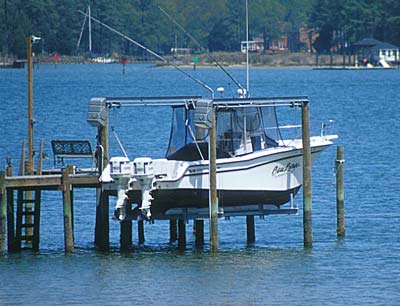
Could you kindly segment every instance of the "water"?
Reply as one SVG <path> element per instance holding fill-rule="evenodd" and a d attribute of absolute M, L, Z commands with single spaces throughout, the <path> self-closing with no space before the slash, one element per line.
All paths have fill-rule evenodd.
<path fill-rule="evenodd" d="M 268 69 L 258 68 L 251 71 L 251 93 L 255 96 L 309 95 L 312 131 L 317 134 L 321 123 L 330 119 L 336 120 L 336 132 L 341 136 L 337 143 L 345 146 L 345 180 L 346 236 L 342 241 L 336 238 L 336 211 L 334 165 L 336 148 L 332 147 L 325 151 L 313 165 L 313 249 L 303 249 L 302 216 L 274 216 L 256 220 L 256 243 L 252 246 L 246 246 L 246 226 L 244 218 L 233 218 L 229 221 L 220 220 L 220 252 L 216 255 L 209 254 L 207 243 L 203 252 L 195 250 L 191 222 L 187 227 L 188 245 L 183 252 L 168 243 L 168 223 L 159 221 L 152 225 L 146 224 L 146 243 L 129 254 L 119 254 L 119 224 L 110 222 L 112 252 L 108 253 L 95 252 L 93 242 L 95 203 L 94 191 L 88 190 L 75 190 L 75 253 L 64 256 L 62 201 L 61 192 L 44 192 L 41 223 L 41 250 L 37 255 L 27 251 L 0 258 L 0 305 L 31 304 L 52 305 L 56 304 L 165 305 L 400 305 L 400 219 L 398 194 L 400 177 L 400 157 L 397 143 L 400 136 L 398 107 L 400 76 L 399 70 L 377 71 L 317 71 L 306 68 L 284 69 Z M 95 143 L 96 130 L 85 123 L 89 99 L 96 96 L 118 96 L 208 94 L 205 90 L 172 69 L 156 69 L 143 65 L 128 65 L 125 77 L 121 65 L 50 65 L 35 68 L 34 100 L 35 126 L 35 150 L 39 148 L 39 140 L 44 139 L 49 160 L 45 160 L 45 168 L 53 167 L 50 141 L 54 139 L 88 139 Z M 3 169 L 6 157 L 12 157 L 14 169 L 18 168 L 22 140 L 27 137 L 26 125 L 27 117 L 26 71 L 0 69 L 0 160 Z M 130 156 L 163 156 L 168 141 L 171 112 L 161 107 L 151 113 L 146 109 L 129 109 L 111 112 L 111 120 Z M 224 86 L 228 96 L 234 88 L 218 69 L 203 69 L 190 71 L 213 87 Z M 289 114 L 279 113 L 283 122 L 288 123 L 299 114 L 299 110 L 289 110 Z M 230 72 L 244 84 L 245 69 L 231 68 Z M 110 138 L 112 155 L 121 154 L 114 139 Z M 295 201 L 302 207 L 300 194 Z M 206 221 L 206 242 L 208 236 Z"/>

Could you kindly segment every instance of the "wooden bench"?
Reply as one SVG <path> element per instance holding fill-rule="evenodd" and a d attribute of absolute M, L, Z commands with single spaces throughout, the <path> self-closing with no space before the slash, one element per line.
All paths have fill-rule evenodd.
<path fill-rule="evenodd" d="M 64 165 L 64 158 L 91 158 L 94 162 L 95 156 L 90 141 L 84 140 L 52 140 L 51 142 L 54 159 L 54 168 L 58 162 Z"/>

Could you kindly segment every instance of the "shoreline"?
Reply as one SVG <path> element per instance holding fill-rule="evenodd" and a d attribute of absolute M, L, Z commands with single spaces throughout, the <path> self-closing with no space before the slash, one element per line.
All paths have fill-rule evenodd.
<path fill-rule="evenodd" d="M 318 55 L 315 53 L 297 52 L 299 53 L 279 52 L 274 53 L 250 53 L 250 66 L 252 69 L 263 68 L 298 68 L 327 69 L 357 69 L 361 70 L 366 69 L 392 69 L 399 68 L 395 66 L 390 68 L 376 67 L 369 68 L 362 66 L 356 67 L 355 63 L 356 57 L 353 55 Z M 52 55 L 40 55 L 34 57 L 34 64 L 44 65 L 65 64 L 121 64 L 122 59 L 127 65 L 132 64 L 146 64 L 153 65 L 153 68 L 167 68 L 172 66 L 154 58 L 121 57 L 115 54 L 111 57 L 66 56 L 60 55 L 56 61 Z M 184 55 L 166 56 L 165 58 L 175 65 L 185 68 L 192 68 L 196 69 L 218 67 L 207 54 L 188 54 Z M 246 61 L 245 54 L 238 52 L 229 53 L 227 52 L 216 52 L 211 55 L 218 61 L 221 66 L 229 68 L 241 68 L 246 66 Z M 23 68 L 26 62 L 26 59 L 4 58 L 0 58 L 0 68 Z"/>

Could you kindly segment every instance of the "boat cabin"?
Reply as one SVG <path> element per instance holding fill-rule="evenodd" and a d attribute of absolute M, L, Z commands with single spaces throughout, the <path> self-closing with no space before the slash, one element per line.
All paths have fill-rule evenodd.
<path fill-rule="evenodd" d="M 277 146 L 281 137 L 278 127 L 276 112 L 274 107 L 220 107 L 216 108 L 216 138 L 217 158 L 227 158 L 239 156 L 268 148 Z M 195 110 L 194 105 L 186 106 L 174 106 L 173 111 L 170 138 L 166 158 L 170 160 L 181 160 L 185 161 L 208 160 L 208 145 L 209 129 L 200 128 L 194 124 Z"/>

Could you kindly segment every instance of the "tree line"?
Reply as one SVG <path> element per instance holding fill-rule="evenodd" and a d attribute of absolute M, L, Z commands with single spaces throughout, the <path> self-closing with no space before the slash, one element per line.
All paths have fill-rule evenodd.
<path fill-rule="evenodd" d="M 92 16 L 113 27 L 142 44 L 159 53 L 166 54 L 170 53 L 172 48 L 187 48 L 200 51 L 197 45 L 192 41 L 160 10 L 159 6 L 166 11 L 205 48 L 211 51 L 240 51 L 240 41 L 245 40 L 245 0 L 67 0 L 3 0 L 0 6 L 0 51 L 4 55 L 12 55 L 22 58 L 26 56 L 26 37 L 32 34 L 42 38 L 41 42 L 34 45 L 34 52 L 49 54 L 56 52 L 67 55 L 83 54 L 89 51 L 88 26 L 87 19 L 79 49 L 77 45 L 82 28 L 84 17 L 78 10 L 85 12 L 90 4 Z M 298 31 L 301 26 L 311 28 L 320 35 L 313 44 L 318 51 L 326 51 L 339 44 L 344 45 L 365 37 L 374 37 L 378 39 L 400 44 L 400 1 L 396 0 L 249 0 L 249 38 L 263 37 L 266 48 L 269 41 L 289 32 Z M 96 23 L 92 21 L 92 52 L 96 54 L 111 54 L 115 52 L 126 55 L 142 55 L 143 51 Z"/>

